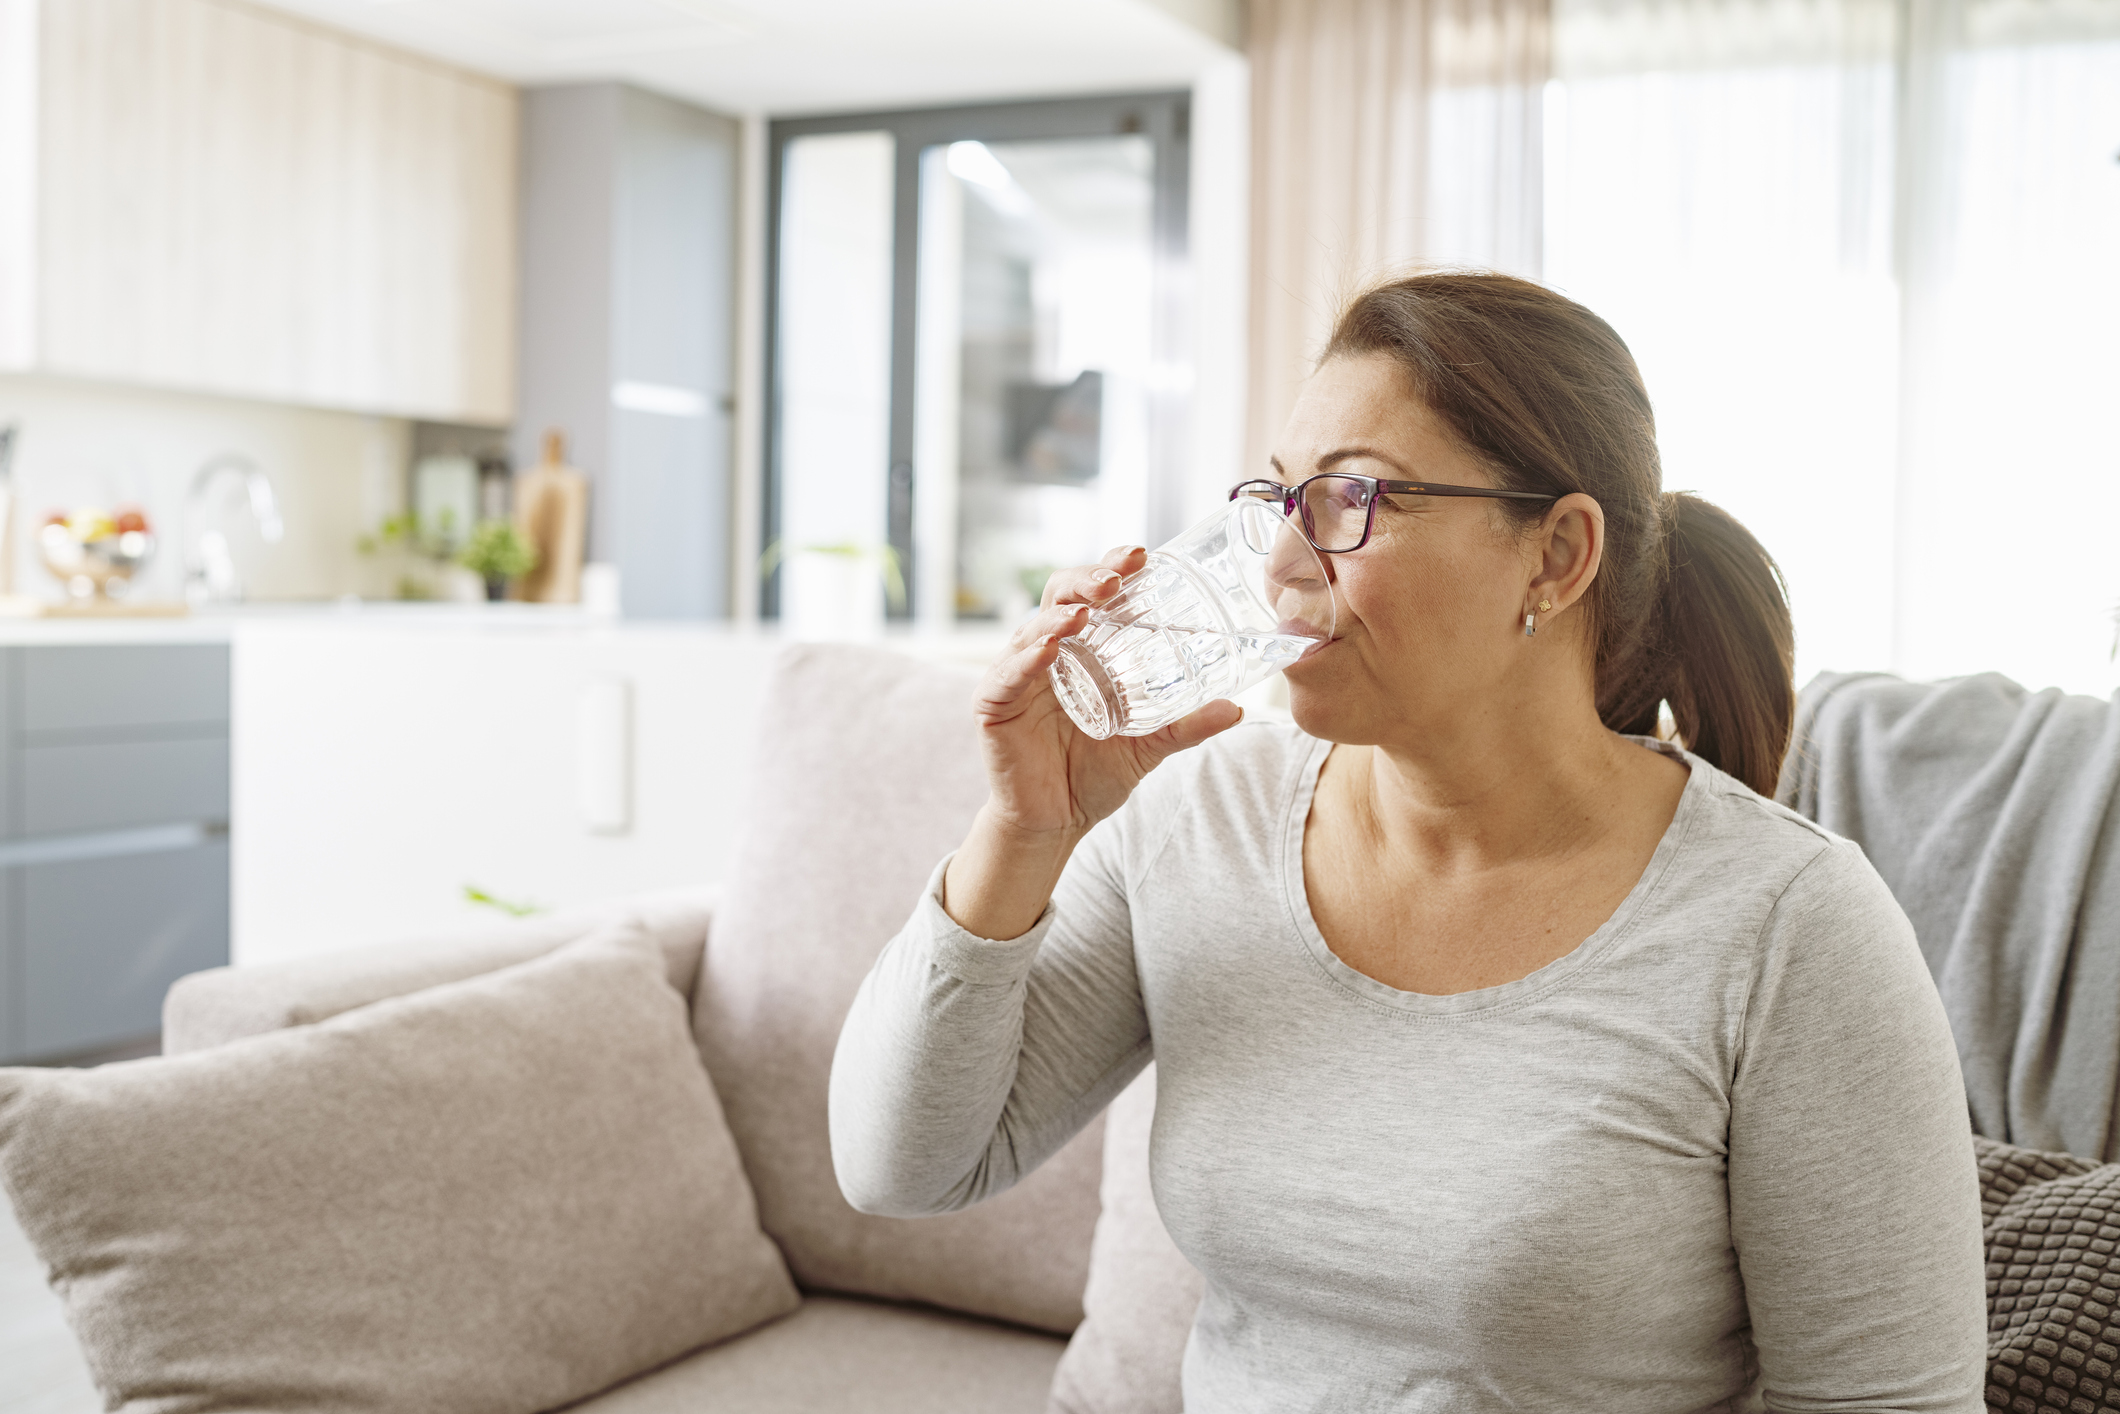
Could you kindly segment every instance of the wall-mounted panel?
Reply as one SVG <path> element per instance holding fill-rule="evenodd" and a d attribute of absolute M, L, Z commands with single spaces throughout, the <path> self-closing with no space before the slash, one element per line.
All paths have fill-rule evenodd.
<path fill-rule="evenodd" d="M 728 614 L 738 123 L 698 108 L 611 82 L 528 89 L 524 96 L 524 174 L 522 372 L 516 454 L 519 465 L 535 461 L 547 429 L 565 432 L 571 459 L 591 477 L 590 557 L 620 568 L 624 613 L 631 618 L 715 619 Z"/>

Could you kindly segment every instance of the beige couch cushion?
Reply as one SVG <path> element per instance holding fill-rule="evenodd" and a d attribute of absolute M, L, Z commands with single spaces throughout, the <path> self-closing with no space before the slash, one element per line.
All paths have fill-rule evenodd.
<path fill-rule="evenodd" d="M 987 793 L 968 706 L 977 675 L 875 650 L 808 646 L 783 657 L 767 690 L 745 851 L 716 918 L 694 1007 L 698 1038 L 751 1176 L 766 1231 L 778 1240 L 798 1280 L 810 1288 L 919 1301 L 1065 1333 L 1077 1323 L 1098 1202 L 1101 1126 L 1094 1125 L 1015 1189 L 990 1202 L 944 1217 L 905 1221 L 857 1214 L 840 1195 L 829 1153 L 826 1095 L 833 1048 L 856 989 L 884 945 L 909 917 L 936 862 L 959 843 Z"/>
<path fill-rule="evenodd" d="M 552 1408 L 794 1308 L 798 1299 L 776 1251 L 756 1226 L 754 1205 L 657 945 L 639 929 L 621 927 L 515 967 L 209 1050 L 82 1071 L 0 1070 L 0 1168 L 21 1223 L 46 1263 L 111 1408 L 165 1414 L 274 1409 L 522 1414 Z"/>
<path fill-rule="evenodd" d="M 164 1001 L 162 1051 L 166 1055 L 206 1048 L 245 1036 L 316 1022 L 356 1007 L 525 962 L 607 927 L 632 921 L 662 948 L 669 983 L 690 999 L 719 889 L 708 887 L 635 895 L 620 903 L 508 921 L 492 920 L 437 936 L 421 936 L 328 954 L 209 969 L 177 979 Z"/>
<path fill-rule="evenodd" d="M 818 1295 L 807 1299 L 799 1312 L 737 1340 L 713 1347 L 578 1406 L 575 1414 L 1041 1414 L 1063 1342 L 1054 1337 L 936 1311 Z"/>
<path fill-rule="evenodd" d="M 1150 1144 L 1156 1103 L 1155 1070 L 1152 1065 L 1111 1104 L 1106 1119 L 1101 1215 L 1096 1227 L 1084 1304 L 1085 1316 L 1058 1366 L 1051 1393 L 1051 1414 L 1181 1414 L 1180 1376 L 1183 1355 L 1204 1287 L 1200 1274 L 1178 1250 L 1160 1220 L 1150 1183 Z"/>

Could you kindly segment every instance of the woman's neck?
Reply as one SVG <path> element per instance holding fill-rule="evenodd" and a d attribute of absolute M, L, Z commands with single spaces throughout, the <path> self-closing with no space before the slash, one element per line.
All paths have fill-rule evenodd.
<path fill-rule="evenodd" d="M 1351 813 L 1351 823 L 1380 857 L 1405 861 L 1431 873 L 1469 872 L 1545 858 L 1569 857 L 1593 845 L 1614 823 L 1667 798 L 1673 807 L 1684 780 L 1684 768 L 1605 729 L 1586 696 L 1563 711 L 1520 711 L 1477 715 L 1448 737 L 1425 732 L 1377 745 L 1335 748 L 1320 787 Z"/>

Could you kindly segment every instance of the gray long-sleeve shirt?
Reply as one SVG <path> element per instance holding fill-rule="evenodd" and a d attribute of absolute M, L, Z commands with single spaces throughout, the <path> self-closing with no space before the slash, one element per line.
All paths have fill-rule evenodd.
<path fill-rule="evenodd" d="M 1772 1411 L 1973 1411 L 1982 1408 L 1985 1314 L 1981 1222 L 1962 1082 L 1944 1014 L 1904 916 L 1858 850 L 1695 759 L 1677 813 L 1640 880 L 1613 916 L 1576 950 L 1518 981 L 1451 996 L 1405 993 L 1354 971 L 1332 954 L 1311 918 L 1302 871 L 1302 832 L 1326 746 L 1284 726 L 1242 727 L 1163 766 L 1078 848 L 1043 919 L 1022 939 L 982 941 L 954 925 L 931 889 L 865 982 L 840 1041 L 830 1090 L 834 1162 L 849 1199 L 866 1210 L 913 1216 L 961 1207 L 1009 1187 L 1097 1113 L 1154 1055 L 1160 1080 L 1151 1172 L 1165 1226 L 1207 1281 L 1183 1372 L 1189 1414 L 1311 1410 L 1699 1412 L 1743 1407 L 1753 1387 Z"/>

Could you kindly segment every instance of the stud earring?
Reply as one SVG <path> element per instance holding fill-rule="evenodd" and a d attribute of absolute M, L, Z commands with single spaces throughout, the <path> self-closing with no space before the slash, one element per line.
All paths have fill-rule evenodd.
<path fill-rule="evenodd" d="M 1543 598 L 1537 605 L 1538 612 L 1545 612 L 1550 610 L 1552 606 L 1549 600 Z"/>

